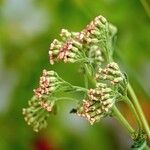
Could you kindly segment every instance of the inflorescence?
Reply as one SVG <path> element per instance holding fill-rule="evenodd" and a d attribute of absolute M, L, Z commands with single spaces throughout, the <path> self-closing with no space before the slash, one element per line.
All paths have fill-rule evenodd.
<path fill-rule="evenodd" d="M 55 102 L 56 100 L 54 96 L 55 93 L 60 90 L 66 88 L 70 85 L 61 78 L 60 78 L 56 72 L 52 71 L 43 70 L 43 73 L 41 77 L 40 76 L 39 86 L 38 88 L 33 90 L 34 91 L 34 95 L 30 101 L 29 99 L 28 106 L 29 104 L 28 108 L 24 108 L 23 110 L 23 114 L 26 122 L 33 127 L 34 131 L 38 132 L 41 129 L 46 127 L 47 125 L 47 119 L 52 112 L 53 114 L 55 107 Z"/>
<path fill-rule="evenodd" d="M 60 34 L 62 40 L 60 41 L 56 39 L 51 43 L 49 53 L 50 62 L 52 65 L 56 61 L 62 60 L 66 63 L 68 62 L 72 63 L 79 62 L 85 62 L 87 61 L 97 66 L 101 65 L 104 61 L 109 61 L 109 55 L 112 53 L 110 49 L 110 46 L 112 42 L 112 35 L 114 36 L 112 31 L 113 25 L 109 24 L 106 19 L 102 16 L 98 16 L 92 21 L 80 32 L 70 32 L 63 28 Z"/>
<path fill-rule="evenodd" d="M 34 91 L 34 95 L 28 103 L 28 107 L 23 109 L 24 118 L 28 125 L 32 126 L 33 130 L 37 132 L 47 126 L 47 121 L 49 116 L 56 113 L 56 104 L 58 100 L 68 99 L 72 99 L 72 97 L 62 97 L 62 93 L 71 92 L 79 92 L 83 94 L 83 99 L 79 100 L 78 105 L 71 112 L 88 120 L 91 125 L 99 121 L 103 118 L 109 116 L 115 116 L 119 112 L 118 118 L 123 117 L 121 113 L 117 110 L 116 103 L 120 101 L 128 102 L 127 103 L 136 117 L 139 127 L 138 132 L 133 130 L 128 123 L 125 118 L 120 119 L 128 129 L 130 133 L 134 131 L 134 134 L 138 135 L 134 140 L 133 148 L 141 147 L 146 145 L 145 134 L 142 128 L 141 124 L 141 120 L 143 121 L 144 115 L 139 114 L 141 118 L 140 119 L 137 113 L 135 107 L 128 97 L 127 92 L 127 88 L 129 92 L 129 87 L 127 75 L 123 73 L 117 63 L 113 62 L 113 58 L 114 44 L 117 31 L 117 28 L 110 23 L 102 16 L 98 16 L 85 27 L 82 31 L 78 32 L 71 32 L 66 29 L 62 29 L 60 34 L 61 40 L 55 39 L 53 41 L 50 45 L 49 52 L 49 61 L 51 65 L 59 61 L 62 61 L 66 63 L 78 63 L 82 69 L 82 73 L 84 74 L 85 82 L 85 87 L 75 86 L 64 80 L 53 70 L 50 71 L 44 70 L 39 82 L 39 88 L 32 90 Z M 149 133 L 149 127 L 143 124 L 146 132 Z M 91 87 L 89 87 L 89 81 L 94 85 Z M 132 96 L 134 102 L 137 96 Z M 138 103 L 135 102 L 136 107 L 139 109 Z M 133 90 L 129 94 L 133 94 Z M 117 113 L 114 115 L 115 110 Z M 150 137 L 150 134 L 147 135 Z M 140 113 L 142 112 L 140 109 Z"/>
<path fill-rule="evenodd" d="M 77 113 L 79 116 L 83 116 L 84 117 L 92 124 L 95 122 L 99 121 L 100 119 L 104 117 L 111 112 L 111 109 L 115 103 L 116 100 L 117 102 L 122 95 L 120 94 L 124 94 L 126 86 L 127 86 L 127 82 L 125 77 L 120 70 L 117 64 L 113 62 L 109 64 L 108 64 L 106 68 L 104 69 L 102 69 L 100 68 L 95 76 L 97 82 L 96 83 L 96 88 L 94 89 L 90 89 L 88 92 L 88 96 L 87 100 L 83 100 L 82 106 L 79 107 Z M 120 87 L 122 91 L 120 93 Z"/>
<path fill-rule="evenodd" d="M 111 24 L 102 16 L 98 16 L 92 21 L 80 32 L 70 32 L 66 29 L 62 29 L 60 34 L 61 40 L 56 39 L 50 44 L 49 55 L 49 60 L 51 65 L 58 61 L 62 61 L 66 63 L 80 63 L 86 71 L 90 71 L 94 73 L 93 77 L 95 81 L 94 88 L 87 89 L 86 96 L 80 103 L 77 108 L 76 114 L 80 116 L 84 117 L 92 124 L 99 121 L 102 118 L 110 114 L 113 107 L 120 97 L 125 94 L 126 89 L 127 85 L 127 80 L 125 74 L 122 73 L 119 67 L 116 63 L 112 61 L 112 56 L 113 52 L 111 46 L 112 48 L 113 39 L 117 31 L 117 29 Z M 29 107 L 23 110 L 23 114 L 25 115 L 25 119 L 29 125 L 33 126 L 33 130 L 37 131 L 45 127 L 47 124 L 46 120 L 52 111 L 55 104 L 55 100 L 57 100 L 57 97 L 54 98 L 55 93 L 59 90 L 64 88 L 65 86 L 71 90 L 72 90 L 71 85 L 58 76 L 57 72 L 51 71 L 43 70 L 43 74 L 40 78 L 39 87 L 34 90 L 34 94 L 33 98 L 29 102 Z"/>

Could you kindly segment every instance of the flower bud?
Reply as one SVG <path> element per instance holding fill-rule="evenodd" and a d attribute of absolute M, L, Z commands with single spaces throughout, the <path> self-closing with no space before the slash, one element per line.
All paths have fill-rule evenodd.
<path fill-rule="evenodd" d="M 66 29 L 62 29 L 60 35 L 62 37 L 66 39 L 70 38 L 71 37 L 71 33 Z"/>

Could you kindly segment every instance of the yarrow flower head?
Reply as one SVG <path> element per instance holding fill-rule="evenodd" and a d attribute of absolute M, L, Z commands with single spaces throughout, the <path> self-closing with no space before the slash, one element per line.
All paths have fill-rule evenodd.
<path fill-rule="evenodd" d="M 62 82 L 63 83 L 61 79 L 57 74 L 56 72 L 52 71 L 43 70 L 43 75 L 40 77 L 39 86 L 38 88 L 34 90 L 35 96 L 38 98 L 40 98 L 44 95 L 48 95 L 52 93 L 61 86 Z"/>
<path fill-rule="evenodd" d="M 113 62 L 109 63 L 106 67 L 107 68 L 101 69 L 100 67 L 96 75 L 96 77 L 97 83 L 102 82 L 102 83 L 104 82 L 106 83 L 113 88 L 114 88 L 124 95 L 126 94 L 126 91 L 128 82 L 126 74 L 122 73 L 117 63 Z"/>
<path fill-rule="evenodd" d="M 52 111 L 54 104 L 50 104 L 50 103 L 47 105 L 46 106 L 46 102 L 44 106 L 43 101 L 39 101 L 34 95 L 31 100 L 28 102 L 29 106 L 28 108 L 24 108 L 23 111 L 24 118 L 28 125 L 31 125 L 34 131 L 38 132 L 40 130 L 46 127 L 47 127 L 47 120 L 49 116 L 50 112 L 52 112 Z"/>
<path fill-rule="evenodd" d="M 132 135 L 134 142 L 132 149 L 143 149 L 146 144 L 146 140 L 145 133 L 150 137 L 149 133 L 149 129 L 137 101 L 136 97 L 132 88 L 128 83 L 127 75 L 121 71 L 117 63 L 113 62 L 113 58 L 114 44 L 117 31 L 117 28 L 110 23 L 102 16 L 98 16 L 93 19 L 82 31 L 78 32 L 71 32 L 66 29 L 62 29 L 60 35 L 61 39 L 59 40 L 56 39 L 50 44 L 49 55 L 50 64 L 53 64 L 57 61 L 62 61 L 66 63 L 79 63 L 81 68 L 80 72 L 84 74 L 85 87 L 74 86 L 61 78 L 58 75 L 55 71 L 50 71 L 44 70 L 39 82 L 39 87 L 34 90 L 34 95 L 28 103 L 28 107 L 23 109 L 24 118 L 28 125 L 32 126 L 33 130 L 37 132 L 47 126 L 47 120 L 50 114 L 56 114 L 57 107 L 56 106 L 57 101 L 62 100 L 75 100 L 68 93 L 66 98 L 61 96 L 67 92 L 78 92 L 83 93 L 84 98 L 80 100 L 76 109 L 72 109 L 69 113 L 74 113 L 87 119 L 92 125 L 97 122 L 98 122 L 103 118 L 108 116 L 115 117 L 124 124 Z M 138 131 L 134 131 L 128 122 L 123 116 L 117 108 L 116 104 L 118 101 L 122 101 L 127 102 L 135 116 L 138 124 Z M 127 92 L 127 87 L 132 100 L 131 102 Z M 90 86 L 89 81 L 93 84 L 92 88 L 88 87 Z M 143 129 L 144 126 L 145 131 Z"/>
<path fill-rule="evenodd" d="M 127 80 L 125 76 L 120 70 L 119 66 L 114 61 L 106 66 L 106 68 L 102 69 L 101 68 L 99 69 L 97 74 L 96 75 L 96 80 L 97 80 L 95 89 L 90 89 L 88 92 L 88 96 L 86 100 L 83 100 L 82 104 L 79 105 L 77 109 L 77 115 L 85 117 L 88 121 L 92 124 L 96 122 L 100 121 L 100 119 L 110 114 L 112 109 L 115 104 L 120 98 L 121 95 L 125 95 L 126 93 L 127 84 Z"/>
<path fill-rule="evenodd" d="M 88 92 L 88 96 L 87 100 L 83 100 L 82 106 L 81 104 L 77 109 L 77 115 L 85 117 L 88 121 L 92 124 L 96 122 L 100 121 L 100 119 L 104 117 L 108 114 L 115 102 L 115 99 L 114 94 L 111 88 L 107 87 L 107 85 L 105 84 L 102 85 L 94 89 L 90 89 Z"/>
<path fill-rule="evenodd" d="M 96 67 L 98 64 L 98 68 L 101 64 L 101 63 L 108 62 L 110 58 L 108 57 L 113 53 L 111 49 L 113 37 L 115 36 L 116 32 L 114 33 L 113 31 L 114 29 L 112 24 L 108 23 L 108 21 L 104 17 L 100 15 L 100 16 L 95 17 L 95 19 L 88 24 L 85 29 L 81 32 L 84 36 L 84 38 L 83 38 L 88 48 L 87 50 L 89 55 L 87 56 L 89 57 L 93 56 L 94 64 L 96 61 Z"/>
<path fill-rule="evenodd" d="M 55 39 L 51 44 L 50 47 L 49 54 L 50 64 L 54 64 L 55 61 L 62 60 L 66 63 L 67 62 L 73 63 L 78 62 L 87 62 L 91 61 L 94 66 L 95 67 L 100 66 L 103 62 L 108 60 L 108 53 L 110 53 L 110 47 L 112 40 L 113 35 L 112 28 L 109 27 L 111 26 L 103 16 L 98 16 L 92 21 L 80 32 L 70 32 L 63 28 L 60 34 L 62 40 L 60 41 Z"/>
<path fill-rule="evenodd" d="M 63 88 L 64 89 L 68 87 L 68 83 L 66 82 L 61 78 L 60 78 L 56 72 L 52 71 L 43 70 L 43 73 L 41 77 L 40 76 L 39 86 L 38 88 L 34 90 L 35 95 L 32 98 L 28 103 L 29 107 L 23 109 L 23 114 L 26 122 L 33 127 L 33 130 L 37 132 L 43 128 L 45 128 L 47 125 L 47 118 L 48 118 L 50 113 L 56 113 L 56 102 L 57 98 L 53 96 L 56 91 Z"/>
<path fill-rule="evenodd" d="M 55 39 L 51 44 L 50 47 L 49 53 L 50 63 L 53 64 L 54 64 L 54 61 L 63 60 L 65 62 L 69 62 L 73 63 L 79 59 L 80 59 L 81 55 L 82 46 L 82 44 L 74 37 L 78 35 L 78 33 L 72 32 L 67 31 L 69 30 L 63 29 L 61 32 L 62 41 L 59 41 Z"/>

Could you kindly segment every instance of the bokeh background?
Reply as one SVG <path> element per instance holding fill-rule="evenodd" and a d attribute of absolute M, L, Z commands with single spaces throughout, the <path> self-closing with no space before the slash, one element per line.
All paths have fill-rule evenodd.
<path fill-rule="evenodd" d="M 149 94 L 150 88 L 150 19 L 142 4 L 140 0 L 55 0 L 45 0 L 41 1 L 35 0 L 0 0 L 0 150 L 111 150 L 130 150 L 131 140 L 126 131 L 121 125 L 111 118 L 105 119 L 93 126 L 90 126 L 88 122 L 69 113 L 70 110 L 73 106 L 74 102 L 60 102 L 60 108 L 57 116 L 51 116 L 49 119 L 49 124 L 48 128 L 38 133 L 33 132 L 32 130 L 25 122 L 22 115 L 22 108 L 27 106 L 27 101 L 32 97 L 33 89 L 37 87 L 39 78 L 43 69 L 54 69 L 66 80 L 76 85 L 83 85 L 83 81 L 82 77 L 78 72 L 76 65 L 66 65 L 59 63 L 53 66 L 50 65 L 48 59 L 48 51 L 49 45 L 54 38 L 58 38 L 61 28 L 66 28 L 73 31 L 79 31 L 83 29 L 87 23 L 95 17 L 100 14 L 104 16 L 111 22 L 117 26 L 118 30 L 118 36 L 116 48 L 115 59 L 129 75 L 129 78 L 134 87 L 139 98 L 147 118 L 150 123 L 150 98 Z M 126 117 L 133 123 L 130 113 L 126 107 L 121 107 Z"/>

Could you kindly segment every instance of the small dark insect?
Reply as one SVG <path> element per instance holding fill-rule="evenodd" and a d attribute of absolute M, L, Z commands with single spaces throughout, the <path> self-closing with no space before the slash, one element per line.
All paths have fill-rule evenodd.
<path fill-rule="evenodd" d="M 70 112 L 71 113 L 77 113 L 77 109 L 73 108 Z"/>

